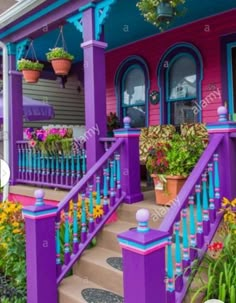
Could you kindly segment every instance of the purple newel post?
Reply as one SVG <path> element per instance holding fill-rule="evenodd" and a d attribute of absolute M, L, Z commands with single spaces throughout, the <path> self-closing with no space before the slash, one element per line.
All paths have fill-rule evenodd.
<path fill-rule="evenodd" d="M 16 141 L 23 139 L 23 109 L 22 86 L 22 74 L 16 71 L 16 64 L 15 45 L 11 43 L 8 48 L 9 57 L 9 111 L 10 111 L 9 115 L 10 149 L 10 160 L 9 164 L 11 173 L 10 180 L 10 184 L 15 184 L 18 176 L 18 151 L 16 145 Z M 22 115 L 19 115 L 20 112 Z"/>
<path fill-rule="evenodd" d="M 122 191 L 126 192 L 125 202 L 130 203 L 138 202 L 143 200 L 143 195 L 141 191 L 140 165 L 139 152 L 139 143 L 140 129 L 134 129 L 130 128 L 130 121 L 131 121 L 129 117 L 125 117 L 123 121 L 124 121 L 124 129 L 119 129 L 114 131 L 115 138 L 124 138 L 125 142 L 120 151 L 121 171 L 121 187 Z"/>
<path fill-rule="evenodd" d="M 214 134 L 224 135 L 223 143 L 219 149 L 219 152 L 217 152 L 219 160 L 220 182 L 220 187 L 216 189 L 218 190 L 220 198 L 225 197 L 232 199 L 236 196 L 236 188 L 234 182 L 236 178 L 236 170 L 234 169 L 236 166 L 236 123 L 232 121 L 227 121 L 227 110 L 224 106 L 220 106 L 217 111 L 219 118 L 217 123 L 208 123 L 207 127 L 209 135 Z M 216 204 L 217 208 L 220 206 Z M 214 202 L 217 204 L 217 201 Z"/>
<path fill-rule="evenodd" d="M 84 76 L 85 98 L 85 109 L 86 131 L 85 135 L 87 154 L 87 166 L 88 170 L 93 166 L 104 153 L 104 147 L 99 141 L 99 137 L 106 137 L 106 91 L 105 68 L 105 49 L 108 45 L 103 42 L 95 40 L 94 27 L 94 8 L 92 7 L 83 12 L 84 41 L 81 45 L 84 53 Z"/>
<path fill-rule="evenodd" d="M 56 254 L 55 227 L 55 220 L 57 208 L 54 206 L 45 205 L 43 200 L 44 194 L 43 190 L 36 190 L 35 192 L 36 202 L 34 206 L 28 206 L 23 209 L 23 214 L 25 219 L 26 233 L 26 259 L 27 281 L 27 302 L 38 303 L 44 303 L 48 302 L 53 303 L 58 303 L 57 299 Z"/>
<path fill-rule="evenodd" d="M 168 233 L 155 230 L 149 229 L 148 222 L 150 215 L 148 210 L 144 209 L 140 209 L 136 214 L 136 218 L 138 222 L 138 226 L 136 230 L 131 230 L 118 235 L 118 240 L 122 248 L 123 262 L 123 271 L 124 303 L 132 303 L 136 302 L 141 303 L 153 303 L 160 302 L 165 303 L 167 294 L 165 280 L 166 273 L 165 272 L 165 247 L 168 242 Z"/>

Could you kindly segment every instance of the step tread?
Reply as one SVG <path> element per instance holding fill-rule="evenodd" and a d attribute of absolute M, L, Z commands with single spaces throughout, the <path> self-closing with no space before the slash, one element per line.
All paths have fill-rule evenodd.
<path fill-rule="evenodd" d="M 86 250 L 83 254 L 81 258 L 80 262 L 83 261 L 88 262 L 91 264 L 95 264 L 99 266 L 101 266 L 109 270 L 114 271 L 122 275 L 122 272 L 116 269 L 109 265 L 106 261 L 109 257 L 121 257 L 123 256 L 119 253 L 115 251 L 106 249 L 98 246 L 97 246 L 92 249 Z"/>
<path fill-rule="evenodd" d="M 61 283 L 59 287 L 59 297 L 60 303 L 88 303 L 84 299 L 81 293 L 82 290 L 86 288 L 96 288 L 105 290 L 110 291 L 92 282 L 85 278 L 85 279 L 82 278 L 78 276 L 72 275 L 72 276 L 65 278 Z"/>
<path fill-rule="evenodd" d="M 134 223 L 125 221 L 124 221 L 119 220 L 115 222 L 107 225 L 103 228 L 103 231 L 108 231 L 113 233 L 118 234 L 122 232 L 124 232 L 128 230 L 133 227 L 136 227 Z"/>

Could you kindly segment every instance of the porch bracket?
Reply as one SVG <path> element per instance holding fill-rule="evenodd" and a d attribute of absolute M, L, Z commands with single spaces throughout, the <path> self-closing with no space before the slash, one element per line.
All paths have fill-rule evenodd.
<path fill-rule="evenodd" d="M 79 30 L 82 34 L 83 36 L 83 21 L 82 23 L 83 13 L 81 12 L 78 13 L 68 18 L 67 19 L 68 22 L 73 24 L 77 30 Z"/>
<path fill-rule="evenodd" d="M 95 9 L 95 40 L 99 40 L 102 30 L 102 26 L 105 22 L 105 21 L 109 14 L 111 10 L 111 5 L 115 3 L 117 1 L 115 0 L 104 0 L 104 1 L 97 3 Z"/>
<path fill-rule="evenodd" d="M 10 42 L 6 44 L 7 48 L 8 56 L 11 55 L 16 55 L 16 45 L 17 44 L 13 43 Z"/>
<path fill-rule="evenodd" d="M 25 39 L 17 43 L 16 48 L 16 62 L 21 59 L 25 55 L 26 51 L 30 44 L 30 41 L 32 41 L 28 38 Z"/>

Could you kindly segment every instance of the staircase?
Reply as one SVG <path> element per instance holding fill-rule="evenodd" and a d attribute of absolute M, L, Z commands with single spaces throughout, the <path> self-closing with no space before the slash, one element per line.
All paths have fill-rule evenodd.
<path fill-rule="evenodd" d="M 59 290 L 59 303 L 118 303 L 123 302 L 123 282 L 122 265 L 121 250 L 117 240 L 117 235 L 122 232 L 126 231 L 131 228 L 136 228 L 137 224 L 135 216 L 138 209 L 145 208 L 149 210 L 151 215 L 150 222 L 150 228 L 158 228 L 162 217 L 167 212 L 168 208 L 157 206 L 155 202 L 154 191 L 144 193 L 144 201 L 132 205 L 122 204 L 117 211 L 118 219 L 116 222 L 106 225 L 97 237 L 97 245 L 93 248 L 85 251 L 78 262 L 73 266 L 73 275 L 66 278 L 62 281 Z"/>

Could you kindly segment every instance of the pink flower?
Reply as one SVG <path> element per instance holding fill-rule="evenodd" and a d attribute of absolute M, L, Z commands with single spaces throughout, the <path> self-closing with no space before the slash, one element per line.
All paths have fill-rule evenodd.
<path fill-rule="evenodd" d="M 26 133 L 28 141 L 29 140 L 33 139 L 32 138 L 32 134 L 30 133 Z"/>
<path fill-rule="evenodd" d="M 33 140 L 32 139 L 29 143 L 30 146 L 34 148 L 36 146 L 37 142 Z"/>
<path fill-rule="evenodd" d="M 67 129 L 63 128 L 58 130 L 60 131 L 58 132 L 61 137 L 65 137 L 67 133 Z"/>
<path fill-rule="evenodd" d="M 53 128 L 49 130 L 49 133 L 52 134 L 58 134 L 58 129 L 54 128 Z"/>

